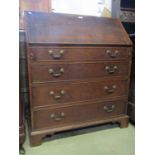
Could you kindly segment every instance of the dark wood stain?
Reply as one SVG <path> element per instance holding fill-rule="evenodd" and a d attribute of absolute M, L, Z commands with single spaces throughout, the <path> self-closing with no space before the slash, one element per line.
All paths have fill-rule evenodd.
<path fill-rule="evenodd" d="M 27 55 L 29 78 L 29 82 L 30 102 L 29 106 L 31 115 L 29 120 L 30 136 L 31 145 L 33 146 L 40 145 L 43 137 L 48 134 L 52 134 L 56 132 L 97 124 L 108 122 L 119 122 L 121 127 L 127 127 L 128 123 L 127 108 L 129 85 L 130 80 L 131 56 L 132 44 L 127 34 L 118 19 L 113 19 L 85 16 L 81 20 L 75 15 L 69 15 L 53 13 L 49 14 L 48 13 L 26 12 L 26 23 Z"/>
<path fill-rule="evenodd" d="M 130 40 L 127 36 L 127 35 L 122 29 L 120 21 L 118 19 L 100 18 L 88 16 L 83 16 L 83 19 L 79 18 L 79 16 L 75 15 L 62 14 L 54 13 L 39 13 L 33 12 L 29 13 L 28 11 L 27 15 L 27 19 L 26 26 L 27 31 L 28 43 L 45 43 L 50 44 L 54 43 L 63 44 L 110 44 L 120 45 L 121 44 L 130 45 L 132 44 Z"/>

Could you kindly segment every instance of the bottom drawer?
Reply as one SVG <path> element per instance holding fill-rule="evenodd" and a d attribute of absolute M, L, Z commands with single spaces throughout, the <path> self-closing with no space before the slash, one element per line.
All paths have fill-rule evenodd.
<path fill-rule="evenodd" d="M 117 101 L 103 102 L 98 102 L 86 104 L 77 105 L 64 107 L 58 108 L 45 109 L 43 110 L 34 111 L 34 121 L 33 119 L 34 125 L 34 129 L 51 128 L 60 127 L 78 124 L 78 123 L 82 123 L 90 121 L 101 120 L 120 115 L 125 113 L 126 102 L 121 100 Z"/>

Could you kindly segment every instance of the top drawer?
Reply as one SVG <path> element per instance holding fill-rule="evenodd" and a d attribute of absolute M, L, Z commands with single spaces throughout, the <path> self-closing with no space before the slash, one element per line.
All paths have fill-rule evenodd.
<path fill-rule="evenodd" d="M 40 61 L 75 61 L 94 60 L 98 60 L 111 59 L 109 60 L 118 59 L 124 59 L 129 57 L 131 51 L 130 48 L 126 47 L 32 47 L 28 50 L 30 50 L 30 58 L 31 62 Z"/>

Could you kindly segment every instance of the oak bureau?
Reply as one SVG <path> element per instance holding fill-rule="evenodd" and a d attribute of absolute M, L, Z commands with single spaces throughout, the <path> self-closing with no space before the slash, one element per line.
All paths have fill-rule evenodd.
<path fill-rule="evenodd" d="M 116 122 L 120 124 L 120 127 L 127 127 L 128 123 L 127 108 L 130 77 L 130 72 L 132 48 L 132 44 L 120 21 L 116 19 L 99 17 L 71 15 L 67 14 L 33 12 L 26 12 L 25 22 L 27 53 L 29 80 L 29 103 L 30 116 L 29 121 L 30 140 L 32 146 L 40 145 L 43 138 L 47 135 L 62 131 L 99 124 L 110 122 Z"/>

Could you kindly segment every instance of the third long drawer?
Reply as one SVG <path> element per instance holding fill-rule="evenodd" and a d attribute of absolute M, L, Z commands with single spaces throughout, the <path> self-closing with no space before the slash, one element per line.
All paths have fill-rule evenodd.
<path fill-rule="evenodd" d="M 128 89 L 128 80 L 122 79 L 124 80 L 120 80 L 116 79 L 112 80 L 111 79 L 107 80 L 102 79 L 102 80 L 82 82 L 58 82 L 54 83 L 38 84 L 33 84 L 32 87 L 32 106 L 34 107 L 55 106 L 60 106 L 63 104 L 82 102 L 84 101 L 96 99 L 101 99 L 99 98 L 105 99 L 127 95 Z"/>

